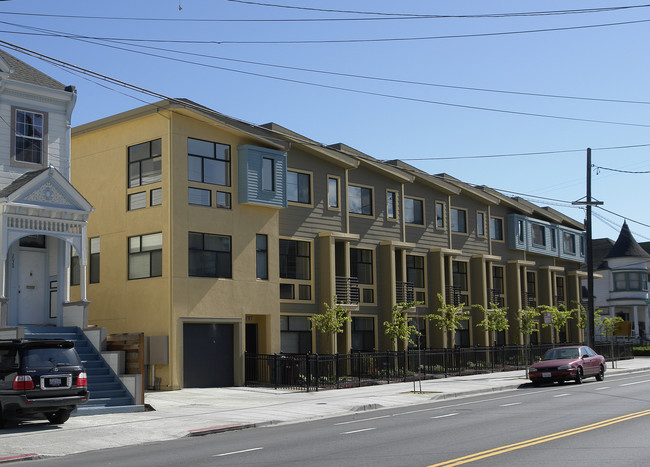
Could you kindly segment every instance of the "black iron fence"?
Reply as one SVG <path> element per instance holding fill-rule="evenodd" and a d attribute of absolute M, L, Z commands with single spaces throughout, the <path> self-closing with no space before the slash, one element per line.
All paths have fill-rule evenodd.
<path fill-rule="evenodd" d="M 276 354 L 270 355 L 246 353 L 246 386 L 257 386 L 312 391 L 322 389 L 333 389 L 396 382 L 402 382 L 451 376 L 518 370 L 538 360 L 553 345 L 544 344 L 528 346 L 476 347 L 445 349 L 414 350 L 395 352 L 357 352 L 350 354 Z M 603 342 L 595 345 L 594 350 L 604 356 L 608 361 L 633 358 L 631 343 L 615 343 L 612 355 L 610 343 Z"/>

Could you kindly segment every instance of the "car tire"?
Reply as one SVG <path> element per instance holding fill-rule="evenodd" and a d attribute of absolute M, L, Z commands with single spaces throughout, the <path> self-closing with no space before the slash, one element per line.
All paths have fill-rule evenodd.
<path fill-rule="evenodd" d="M 63 424 L 69 419 L 70 413 L 68 410 L 62 409 L 55 412 L 45 414 L 50 424 L 56 425 Z"/>
<path fill-rule="evenodd" d="M 578 367 L 576 372 L 575 383 L 577 384 L 581 384 L 583 379 L 583 371 L 582 367 Z"/>
<path fill-rule="evenodd" d="M 558 385 L 562 385 L 566 382 L 563 380 L 559 380 L 557 381 Z"/>
<path fill-rule="evenodd" d="M 598 381 L 602 381 L 604 380 L 604 376 L 605 370 L 603 365 L 600 365 L 600 369 L 598 373 L 596 375 L 596 380 Z"/>
<path fill-rule="evenodd" d="M 536 379 L 537 380 L 532 380 L 532 385 L 535 387 L 539 387 L 541 383 L 540 380 Z"/>

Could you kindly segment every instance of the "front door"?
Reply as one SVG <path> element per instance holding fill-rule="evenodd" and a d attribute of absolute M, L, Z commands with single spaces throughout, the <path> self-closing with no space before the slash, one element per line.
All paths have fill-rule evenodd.
<path fill-rule="evenodd" d="M 24 325 L 33 324 L 44 324 L 48 322 L 49 318 L 49 306 L 46 306 L 45 272 L 46 262 L 46 256 L 45 251 L 23 250 L 18 252 L 17 276 L 18 280 L 17 294 L 18 292 L 18 308 L 17 312 L 18 320 L 18 324 Z"/>

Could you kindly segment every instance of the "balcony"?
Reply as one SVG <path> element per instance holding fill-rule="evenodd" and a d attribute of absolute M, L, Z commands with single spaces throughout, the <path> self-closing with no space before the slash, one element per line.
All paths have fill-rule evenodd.
<path fill-rule="evenodd" d="M 462 294 L 461 287 L 449 285 L 445 287 L 445 300 L 448 305 L 458 306 L 466 302 L 465 298 Z"/>
<path fill-rule="evenodd" d="M 336 292 L 337 302 L 341 304 L 349 304 L 358 305 L 360 300 L 360 290 L 358 286 L 358 279 L 355 277 L 348 277 L 336 276 L 335 288 Z"/>
<path fill-rule="evenodd" d="M 397 281 L 396 284 L 396 299 L 397 303 L 406 303 L 415 301 L 415 297 L 414 286 L 411 282 L 401 282 Z"/>
<path fill-rule="evenodd" d="M 503 307 L 505 306 L 505 302 L 502 291 L 497 289 L 487 289 L 488 303 L 493 303 L 499 306 L 499 307 Z"/>
<path fill-rule="evenodd" d="M 556 296 L 554 297 L 553 298 L 553 302 L 554 306 L 558 307 L 562 305 L 565 305 L 565 301 L 563 296 Z"/>
<path fill-rule="evenodd" d="M 537 306 L 536 301 L 536 297 L 535 293 L 531 292 L 523 292 L 522 290 L 522 307 L 535 307 Z"/>

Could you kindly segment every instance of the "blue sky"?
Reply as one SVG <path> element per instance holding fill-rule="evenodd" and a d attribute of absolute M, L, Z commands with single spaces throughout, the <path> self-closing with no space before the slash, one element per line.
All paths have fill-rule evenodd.
<path fill-rule="evenodd" d="M 569 204 L 586 196 L 586 147 L 592 147 L 593 193 L 607 211 L 594 209 L 594 237 L 616 238 L 624 217 L 638 241 L 650 241 L 650 220 L 646 206 L 650 173 L 625 173 L 650 171 L 650 62 L 646 48 L 650 40 L 650 6 L 585 12 L 583 8 L 632 7 L 643 4 L 626 1 L 516 1 L 346 0 L 270 0 L 263 2 L 216 0 L 90 1 L 12 0 L 0 3 L 1 40 L 170 97 L 184 97 L 231 116 L 260 125 L 272 121 L 326 144 L 342 142 L 381 160 L 399 158 L 431 173 L 448 173 L 464 181 L 519 194 L 540 205 L 548 205 L 582 221 L 585 212 Z M 158 100 L 6 49 L 13 54 L 64 83 L 76 85 L 79 95 L 72 122 L 75 126 Z M 438 15 L 444 17 L 408 18 L 404 16 Z M 539 14 L 561 10 L 565 14 Z"/>

